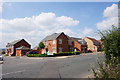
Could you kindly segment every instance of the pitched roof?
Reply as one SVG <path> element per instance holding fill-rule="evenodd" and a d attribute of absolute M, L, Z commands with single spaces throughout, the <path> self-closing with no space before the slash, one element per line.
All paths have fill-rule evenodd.
<path fill-rule="evenodd" d="M 66 35 L 68 39 L 69 40 L 73 41 L 73 39 L 67 35 Z"/>
<path fill-rule="evenodd" d="M 22 40 L 24 39 L 19 39 L 17 40 L 16 40 L 6 45 L 13 45 L 21 41 Z"/>
<path fill-rule="evenodd" d="M 60 33 L 54 33 L 51 35 L 45 37 L 42 41 L 54 40 L 62 34 L 64 32 Z"/>
<path fill-rule="evenodd" d="M 104 41 L 98 40 L 96 40 L 102 44 L 103 42 Z"/>
<path fill-rule="evenodd" d="M 100 42 L 97 40 L 93 38 L 87 37 L 85 37 L 91 40 L 92 42 L 93 40 L 94 45 L 100 45 Z"/>
<path fill-rule="evenodd" d="M 31 49 L 25 46 L 22 46 L 15 49 L 23 50 L 27 50 Z"/>
<path fill-rule="evenodd" d="M 80 44 L 82 45 L 86 45 L 86 43 L 84 39 L 80 38 L 71 37 L 72 39 L 76 41 Z"/>

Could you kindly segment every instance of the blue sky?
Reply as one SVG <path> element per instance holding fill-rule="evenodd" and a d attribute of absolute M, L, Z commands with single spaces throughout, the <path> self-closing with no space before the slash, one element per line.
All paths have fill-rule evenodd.
<path fill-rule="evenodd" d="M 3 21 L 2 32 L 3 39 L 6 39 L 6 40 L 2 45 L 3 48 L 7 43 L 8 42 L 10 42 L 20 38 L 24 38 L 28 40 L 28 42 L 30 42 L 32 46 L 33 47 L 38 44 L 40 40 L 41 40 L 47 35 L 49 35 L 55 32 L 64 32 L 70 36 L 80 37 L 84 38 L 86 36 L 92 37 L 98 39 L 100 39 L 98 35 L 97 34 L 98 30 L 106 29 L 107 27 L 111 25 L 110 21 L 109 20 L 113 21 L 116 16 L 117 15 L 115 13 L 117 2 L 7 2 L 2 5 L 2 17 L 0 17 Z M 59 21 L 60 24 L 59 25 L 57 24 L 58 27 L 57 28 L 49 23 L 49 21 L 47 21 L 47 18 L 51 20 L 51 17 L 46 17 L 51 15 L 54 20 L 58 19 L 59 17 L 62 17 L 62 19 L 60 18 Z M 39 28 L 35 25 L 31 23 L 29 24 L 28 22 L 26 23 L 25 21 L 33 21 L 33 16 L 36 16 L 38 21 L 39 25 L 43 26 Z M 45 17 L 44 26 L 43 23 L 37 18 L 41 18 L 41 17 L 44 19 L 44 17 Z M 56 29 L 51 31 L 48 29 L 46 28 L 56 28 Z M 63 23 L 63 19 L 68 21 L 65 25 L 65 20 Z M 101 27 L 104 23 L 106 26 L 101 28 Z M 56 26 L 56 21 L 53 21 L 50 23 L 54 22 Z M 17 34 L 18 33 L 20 34 L 18 35 L 13 36 L 15 35 L 13 33 Z M 26 36 L 22 36 L 25 32 Z M 29 30 L 32 33 L 30 34 L 29 35 Z M 35 33 L 41 35 L 34 35 Z M 30 38 L 33 36 L 34 39 Z M 17 24 L 20 22 L 22 24 Z M 5 38 L 9 38 L 9 40 L 8 40 Z M 71 25 L 67 24 L 70 23 L 71 23 Z M 48 15 L 48 13 L 52 13 L 50 14 Z M 28 30 L 27 32 L 24 30 Z M 10 37 L 10 35 L 12 36 L 14 37 Z M 109 8 L 109 9 L 106 8 L 110 7 Z M 45 27 L 45 28 L 42 27 L 46 26 Z M 114 15 L 115 15 L 115 16 L 111 16 Z M 109 25 L 107 24 L 110 23 Z M 32 32 L 35 31 L 37 32 Z M 41 13 L 42 15 L 40 15 Z M 45 16 L 43 17 L 41 16 Z M 32 24 L 33 26 L 31 26 Z M 32 27 L 34 26 L 34 28 Z M 21 25 L 23 26 L 20 26 Z"/>

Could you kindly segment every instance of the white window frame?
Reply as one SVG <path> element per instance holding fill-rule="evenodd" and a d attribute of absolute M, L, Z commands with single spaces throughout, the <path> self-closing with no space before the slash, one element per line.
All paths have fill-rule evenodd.
<path fill-rule="evenodd" d="M 52 44 L 55 44 L 55 40 L 54 39 Z"/>
<path fill-rule="evenodd" d="M 42 54 L 43 53 L 45 52 L 43 48 Z"/>
<path fill-rule="evenodd" d="M 59 44 L 62 44 L 62 39 L 59 39 Z M 61 41 L 61 42 L 60 43 L 60 41 Z"/>
<path fill-rule="evenodd" d="M 53 50 L 54 49 L 56 48 L 53 48 L 52 47 L 52 52 L 55 53 L 55 49 L 54 51 Z"/>
<path fill-rule="evenodd" d="M 46 45 L 48 45 L 48 41 L 46 41 Z"/>

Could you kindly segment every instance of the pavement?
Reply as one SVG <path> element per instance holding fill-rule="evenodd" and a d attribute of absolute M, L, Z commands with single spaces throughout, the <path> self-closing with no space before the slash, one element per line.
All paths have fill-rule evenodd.
<path fill-rule="evenodd" d="M 91 70 L 91 64 L 92 64 L 96 67 L 97 67 L 96 64 L 96 59 L 99 54 L 99 56 L 102 60 L 103 58 L 103 53 L 99 52 L 101 53 L 93 53 L 77 55 L 68 56 L 54 57 L 25 57 L 27 56 L 19 57 L 7 57 L 9 56 L 5 57 L 5 59 L 4 64 L 1 64 L 0 65 L 2 65 L 2 77 L 5 78 L 88 78 L 88 76 L 94 77 L 93 76 Z"/>

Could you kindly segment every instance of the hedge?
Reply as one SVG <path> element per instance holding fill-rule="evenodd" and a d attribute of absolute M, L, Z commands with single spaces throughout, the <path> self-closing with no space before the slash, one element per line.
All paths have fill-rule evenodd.
<path fill-rule="evenodd" d="M 31 57 L 53 57 L 54 55 L 41 54 L 29 54 L 26 56 Z"/>
<path fill-rule="evenodd" d="M 26 56 L 31 57 L 48 57 L 61 56 L 66 56 L 71 55 L 75 55 L 75 53 L 73 52 L 63 52 L 59 53 L 54 53 L 54 55 L 41 54 L 29 54 Z M 78 51 L 77 51 L 76 55 L 77 53 L 77 55 L 81 53 Z"/>
<path fill-rule="evenodd" d="M 61 53 L 54 53 L 55 56 L 66 56 L 71 55 L 75 55 L 75 52 L 63 52 Z M 81 53 L 78 51 L 77 51 L 76 55 L 77 53 L 77 55 Z"/>

